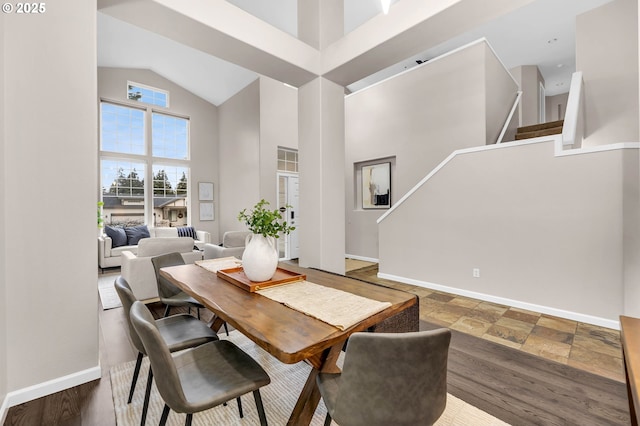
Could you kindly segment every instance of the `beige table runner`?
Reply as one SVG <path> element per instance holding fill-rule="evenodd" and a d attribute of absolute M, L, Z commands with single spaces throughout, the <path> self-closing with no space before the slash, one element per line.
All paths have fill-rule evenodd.
<path fill-rule="evenodd" d="M 306 281 L 301 281 L 290 284 L 273 287 L 257 291 L 257 293 L 283 304 L 291 308 L 323 321 L 340 329 L 344 330 L 392 305 L 388 302 L 381 302 L 340 290 L 323 286 Z"/>
<path fill-rule="evenodd" d="M 195 261 L 195 264 L 201 267 L 214 273 L 221 269 L 228 269 L 237 267 L 242 266 L 242 261 L 234 257 L 223 257 L 225 258 L 208 259 Z"/>

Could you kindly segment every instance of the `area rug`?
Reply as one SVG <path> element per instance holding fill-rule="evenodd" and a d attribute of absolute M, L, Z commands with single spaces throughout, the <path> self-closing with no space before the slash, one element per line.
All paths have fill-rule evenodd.
<path fill-rule="evenodd" d="M 109 275 L 103 275 L 99 276 L 98 281 L 98 289 L 100 297 L 101 302 L 104 310 L 116 308 L 122 306 L 114 286 L 114 281 L 118 274 L 111 274 Z"/>
<path fill-rule="evenodd" d="M 229 337 L 221 336 L 234 342 L 263 366 L 271 378 L 271 383 L 260 390 L 269 425 L 274 426 L 285 425 L 309 373 L 311 367 L 303 362 L 291 365 L 284 364 L 267 353 L 237 331 L 232 331 Z M 131 361 L 111 368 L 110 374 L 117 424 L 121 426 L 134 426 L 140 423 L 141 410 L 148 371 L 148 359 L 144 358 L 132 404 L 126 402 L 135 362 Z M 230 402 L 227 406 L 220 406 L 194 415 L 193 425 L 260 425 L 252 394 L 241 397 L 244 413 L 244 419 L 240 419 L 235 401 Z M 440 426 L 459 425 L 489 426 L 506 425 L 506 423 L 448 394 L 446 410 L 436 424 Z M 158 424 L 164 404 L 155 386 L 154 382 L 146 424 Z M 321 400 L 312 420 L 312 425 L 323 425 L 326 409 Z M 171 411 L 167 425 L 184 425 L 185 415 Z"/>

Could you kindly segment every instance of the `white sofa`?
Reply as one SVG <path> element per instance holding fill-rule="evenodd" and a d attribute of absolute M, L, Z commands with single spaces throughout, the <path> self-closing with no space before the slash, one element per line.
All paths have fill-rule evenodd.
<path fill-rule="evenodd" d="M 226 231 L 223 236 L 223 241 L 221 245 L 216 245 L 208 243 L 204 245 L 204 259 L 212 259 L 233 256 L 241 260 L 245 247 L 246 237 L 252 232 L 248 231 Z"/>
<path fill-rule="evenodd" d="M 102 236 L 98 237 L 98 244 L 99 266 L 102 270 L 106 268 L 121 266 L 121 257 L 123 252 L 126 251 L 137 254 L 138 245 L 127 245 L 113 248 L 112 243 L 112 239 L 104 233 Z M 178 232 L 176 227 L 148 227 L 151 238 L 161 238 L 178 237 Z M 209 232 L 196 230 L 197 238 L 194 243 L 200 250 L 204 250 L 204 245 L 211 242 L 211 237 Z"/>
<path fill-rule="evenodd" d="M 122 252 L 122 265 L 121 274 L 127 281 L 131 287 L 134 295 L 140 300 L 158 299 L 157 283 L 154 268 L 150 258 L 161 255 L 176 252 L 181 254 L 186 263 L 193 263 L 197 260 L 202 260 L 202 252 L 198 250 L 193 250 L 194 244 L 194 239 L 187 237 L 167 237 L 163 238 L 145 238 L 140 240 L 137 247 L 137 255 L 131 252 L 126 250 Z"/>

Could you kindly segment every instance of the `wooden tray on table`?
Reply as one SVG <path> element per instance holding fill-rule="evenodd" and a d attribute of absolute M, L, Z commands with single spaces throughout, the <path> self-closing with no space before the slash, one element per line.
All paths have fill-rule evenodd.
<path fill-rule="evenodd" d="M 278 267 L 274 275 L 270 280 L 262 282 L 255 282 L 248 279 L 242 267 L 235 267 L 237 268 L 222 269 L 217 271 L 217 276 L 249 292 L 253 292 L 273 286 L 291 283 L 306 280 L 306 275 L 286 270 Z"/>

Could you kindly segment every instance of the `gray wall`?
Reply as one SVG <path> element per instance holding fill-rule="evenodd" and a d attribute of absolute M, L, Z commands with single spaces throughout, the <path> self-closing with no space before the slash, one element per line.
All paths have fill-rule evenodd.
<path fill-rule="evenodd" d="M 6 392 L 33 398 L 45 391 L 100 377 L 98 353 L 98 320 L 96 220 L 97 156 L 96 1 L 70 0 L 49 5 L 45 14 L 28 16 L 14 14 L 3 16 L 2 29 L 6 43 L 2 44 L 3 77 L 0 81 L 3 118 L 3 167 L 2 192 L 4 203 L 1 216 L 3 241 L 0 265 L 0 323 L 2 344 L 0 348 L 0 396 Z M 73 187 L 63 190 L 60 186 L 71 182 Z M 41 386 L 46 381 L 53 381 L 47 389 Z"/>
<path fill-rule="evenodd" d="M 599 8 L 576 17 L 576 69 L 583 72 L 585 87 L 585 114 L 586 128 L 583 146 L 590 146 L 639 140 L 638 53 L 638 2 L 634 0 L 615 0 Z"/>
<path fill-rule="evenodd" d="M 395 159 L 392 165 L 392 204 L 396 202 L 409 190 L 452 152 L 457 149 L 494 143 L 513 103 L 517 90 L 516 84 L 491 53 L 486 44 L 479 43 L 459 52 L 415 68 L 405 73 L 347 97 L 345 103 L 346 133 L 346 253 L 353 256 L 378 259 L 378 233 L 376 221 L 384 210 L 363 210 L 356 186 L 359 181 L 353 165 L 380 159 Z M 494 94 L 488 97 L 487 90 Z"/>
<path fill-rule="evenodd" d="M 603 319 L 615 322 L 624 310 L 625 278 L 623 269 L 625 220 L 638 222 L 637 200 L 624 200 L 627 193 L 638 191 L 637 166 L 638 149 L 628 149 L 555 157 L 553 142 L 544 142 L 458 155 L 420 188 L 415 194 L 380 223 L 380 272 L 449 287 L 455 292 L 466 291 Z M 472 278 L 472 268 L 480 268 L 480 278 Z M 623 173 L 624 164 L 630 166 L 630 172 Z M 638 313 L 638 299 L 634 314 Z"/>
<path fill-rule="evenodd" d="M 0 314 L 0 408 L 8 390 L 7 385 L 7 350 L 7 319 L 5 314 L 7 308 L 6 295 L 7 282 L 5 273 L 0 273 L 0 311 L 4 314 Z M 4 83 L 0 83 L 0 160 L 3 170 L 6 168 L 5 145 L 5 90 Z M 0 181 L 0 235 L 6 235 L 6 208 L 5 195 L 6 178 L 4 175 Z M 3 13 L 0 17 L 0 57 L 5 58 L 5 16 Z M 6 245 L 0 243 L 0 271 L 6 271 Z M 0 82 L 4 82 L 5 59 L 0 64 Z M 0 423 L 4 423 L 3 413 L 0 409 Z"/>
<path fill-rule="evenodd" d="M 219 106 L 220 141 L 219 158 L 225 160 L 220 162 L 220 183 L 219 187 L 220 211 L 220 237 L 228 230 L 241 230 L 246 227 L 237 220 L 238 212 L 245 208 L 251 208 L 260 198 L 260 170 L 259 166 L 260 156 L 260 82 L 256 80 L 226 102 Z"/>
<path fill-rule="evenodd" d="M 198 182 L 214 182 L 214 206 L 218 205 L 218 124 L 218 112 L 215 106 L 168 80 L 149 70 L 112 68 L 102 68 L 98 69 L 98 93 L 100 98 L 140 106 L 140 103 L 128 101 L 126 90 L 127 80 L 169 91 L 170 95 L 170 107 L 166 109 L 168 113 L 176 114 L 190 118 L 190 135 L 191 147 L 190 156 L 191 160 L 190 179 L 191 206 L 189 213 L 189 223 L 197 229 L 210 232 L 213 243 L 218 240 L 218 226 L 216 221 L 200 221 L 199 215 L 198 188 Z"/>
<path fill-rule="evenodd" d="M 569 92 L 553 96 L 546 96 L 546 121 L 549 122 L 550 121 L 563 120 L 566 112 L 568 98 Z M 559 115 L 558 110 L 561 110 Z"/>
<path fill-rule="evenodd" d="M 277 208 L 277 153 L 278 147 L 284 147 L 292 149 L 298 149 L 298 97 L 297 89 L 286 86 L 282 83 L 267 77 L 260 77 L 260 196 L 271 203 L 272 208 Z"/>
<path fill-rule="evenodd" d="M 238 213 L 243 209 L 252 207 L 262 198 L 270 202 L 272 209 L 277 207 L 277 150 L 279 146 L 295 149 L 298 147 L 297 102 L 297 90 L 267 77 L 261 77 L 248 86 L 219 107 L 220 119 L 220 216 L 219 229 L 221 238 L 225 231 L 245 229 L 245 225 L 236 220 Z"/>
<path fill-rule="evenodd" d="M 540 73 L 538 67 L 534 65 L 526 65 L 516 67 L 510 70 L 511 73 L 519 84 L 523 93 L 518 111 L 519 115 L 520 126 L 527 126 L 540 123 L 539 116 L 539 88 L 540 84 L 545 85 L 544 79 Z"/>
<path fill-rule="evenodd" d="M 486 144 L 492 144 L 496 142 L 504 126 L 517 95 L 518 86 L 517 82 L 496 56 L 489 46 L 485 45 L 484 53 L 485 55 L 485 104 Z"/>

